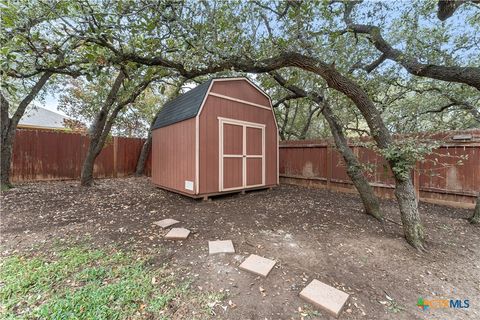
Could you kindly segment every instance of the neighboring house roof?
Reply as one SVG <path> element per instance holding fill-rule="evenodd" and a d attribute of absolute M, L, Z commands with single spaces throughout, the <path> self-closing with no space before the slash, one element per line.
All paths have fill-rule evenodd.
<path fill-rule="evenodd" d="M 204 98 L 208 91 L 211 83 L 213 79 L 210 79 L 176 98 L 166 103 L 160 112 L 154 125 L 153 129 L 164 127 L 172 124 L 195 117 L 198 113 L 204 99 Z"/>
<path fill-rule="evenodd" d="M 64 120 L 70 118 L 44 108 L 40 107 L 34 107 L 29 109 L 28 109 L 19 122 L 18 126 L 21 127 L 45 128 L 52 129 L 61 129 L 65 128 Z"/>

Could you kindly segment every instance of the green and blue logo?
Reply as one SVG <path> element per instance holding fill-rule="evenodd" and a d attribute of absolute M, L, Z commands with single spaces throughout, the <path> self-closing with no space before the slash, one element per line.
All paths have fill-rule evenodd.
<path fill-rule="evenodd" d="M 420 296 L 417 300 L 417 306 L 424 311 L 431 309 L 447 308 L 458 309 L 466 309 L 470 307 L 470 301 L 467 299 L 462 300 L 460 299 L 425 299 Z"/>

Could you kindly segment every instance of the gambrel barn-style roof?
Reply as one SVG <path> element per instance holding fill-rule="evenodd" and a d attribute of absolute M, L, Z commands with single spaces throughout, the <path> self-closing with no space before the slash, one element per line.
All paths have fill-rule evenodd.
<path fill-rule="evenodd" d="M 241 77 L 236 78 L 213 78 L 206 81 L 185 93 L 166 103 L 160 112 L 152 129 L 157 129 L 185 120 L 195 117 L 199 112 L 203 102 L 211 87 L 212 82 L 216 81 L 235 80 L 245 80 L 247 81 L 260 92 L 264 95 L 268 97 L 260 88 L 247 78 Z"/>

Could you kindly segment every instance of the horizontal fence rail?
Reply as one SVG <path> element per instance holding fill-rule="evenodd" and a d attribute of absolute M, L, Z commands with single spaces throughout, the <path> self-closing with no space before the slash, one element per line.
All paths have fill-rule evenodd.
<path fill-rule="evenodd" d="M 417 163 L 416 168 L 412 175 L 417 194 L 420 200 L 435 203 L 470 208 L 474 206 L 478 192 L 480 192 L 480 142 L 449 142 L 443 144 L 423 161 Z M 334 146 L 328 140 L 311 140 L 309 141 L 284 141 L 280 143 L 279 158 L 279 170 L 281 182 L 348 192 L 355 192 L 354 186 L 348 176 L 343 159 Z M 372 150 L 359 146 L 351 145 L 353 152 L 365 166 L 367 179 L 373 187 L 377 195 L 384 198 L 394 198 L 394 181 L 390 170 L 384 158 Z M 480 139 L 480 129 L 477 135 Z"/>
<path fill-rule="evenodd" d="M 51 130 L 40 130 L 18 129 L 16 133 L 13 149 L 11 178 L 12 182 L 79 179 L 83 162 L 87 152 L 89 141 L 88 137 L 82 134 Z M 97 158 L 94 165 L 94 177 L 99 178 L 122 177 L 134 174 L 137 162 L 144 139 L 135 138 L 111 137 Z M 150 175 L 150 159 L 147 159 L 146 174 Z"/>

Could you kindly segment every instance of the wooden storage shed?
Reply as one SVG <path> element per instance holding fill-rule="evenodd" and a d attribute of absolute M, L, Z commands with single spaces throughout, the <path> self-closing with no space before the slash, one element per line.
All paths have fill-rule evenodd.
<path fill-rule="evenodd" d="M 152 137 L 152 182 L 159 187 L 196 198 L 241 190 L 270 187 L 278 184 L 278 129 L 269 96 L 247 78 L 215 78 L 201 84 L 166 104 L 161 111 L 153 128 Z"/>

